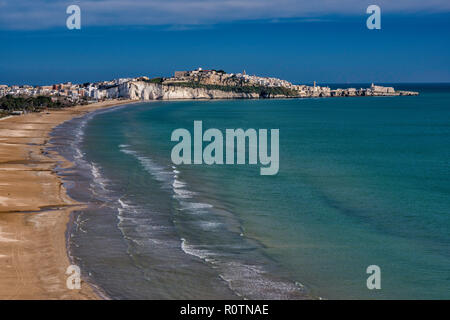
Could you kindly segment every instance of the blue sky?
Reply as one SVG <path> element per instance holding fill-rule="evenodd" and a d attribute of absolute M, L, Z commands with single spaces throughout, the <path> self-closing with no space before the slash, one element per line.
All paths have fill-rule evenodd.
<path fill-rule="evenodd" d="M 413 0 L 382 1 L 330 0 L 305 1 L 283 0 L 274 1 L 262 0 L 198 0 L 194 1 L 178 0 L 140 0 L 128 1 L 120 0 L 73 1 L 25 0 L 9 1 L 0 0 L 0 84 L 48 84 L 67 81 L 84 82 L 143 75 L 154 76 L 169 76 L 175 71 L 200 67 L 222 69 L 228 72 L 240 72 L 245 69 L 247 73 L 283 78 L 296 83 L 310 83 L 314 80 L 323 83 L 386 82 L 450 82 L 450 1 L 431 0 L 426 3 Z M 82 30 L 69 30 L 65 27 L 66 9 L 69 4 L 78 4 L 82 11 Z M 366 9 L 369 4 L 378 4 L 381 8 L 381 30 L 367 30 L 366 25 Z"/>

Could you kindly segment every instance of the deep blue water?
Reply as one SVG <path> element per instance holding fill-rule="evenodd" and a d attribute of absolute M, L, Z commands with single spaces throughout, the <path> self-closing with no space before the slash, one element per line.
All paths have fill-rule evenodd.
<path fill-rule="evenodd" d="M 141 103 L 100 112 L 66 123 L 56 130 L 54 141 L 62 153 L 77 164 L 72 170 L 62 170 L 73 197 L 90 203 L 90 207 L 76 214 L 71 239 L 71 252 L 84 273 L 111 298 L 300 298 L 305 297 L 378 299 L 450 298 L 450 85 L 406 85 L 395 87 L 422 92 L 419 97 L 378 97 L 278 100 L 188 101 Z M 276 176 L 260 176 L 259 165 L 172 165 L 170 154 L 175 143 L 169 140 L 173 130 L 183 127 L 193 132 L 193 120 L 202 120 L 204 129 L 280 129 L 280 170 Z M 368 290 L 366 269 L 370 264 L 381 267 L 381 290 Z"/>

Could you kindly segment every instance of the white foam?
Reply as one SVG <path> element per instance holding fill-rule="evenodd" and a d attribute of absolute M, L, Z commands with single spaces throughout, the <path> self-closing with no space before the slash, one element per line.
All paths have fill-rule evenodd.
<path fill-rule="evenodd" d="M 83 154 L 78 148 L 75 148 L 75 153 L 74 158 L 77 159 L 82 159 L 84 155 Z"/>
<path fill-rule="evenodd" d="M 222 224 L 218 222 L 205 221 L 201 221 L 200 224 L 202 228 L 208 230 L 215 229 L 221 226 Z"/>
<path fill-rule="evenodd" d="M 118 199 L 119 204 L 123 207 L 121 208 L 128 208 L 131 206 L 127 204 L 120 199 Z"/>
<path fill-rule="evenodd" d="M 173 198 L 180 200 L 181 199 L 186 199 L 193 198 L 191 197 L 195 194 L 192 192 L 184 189 L 176 188 L 172 191 L 174 191 L 175 195 L 173 195 Z"/>
<path fill-rule="evenodd" d="M 95 164 L 93 162 L 91 165 L 91 172 L 94 177 L 95 178 L 99 178 L 101 176 L 99 170 Z"/>
<path fill-rule="evenodd" d="M 197 249 L 192 246 L 188 244 L 184 238 L 181 238 L 181 249 L 187 254 L 194 256 L 203 260 L 215 254 L 207 250 L 201 249 Z"/>
<path fill-rule="evenodd" d="M 186 185 L 186 183 L 179 180 L 175 179 L 173 182 L 172 186 L 176 189 L 180 188 L 184 188 Z"/>
<path fill-rule="evenodd" d="M 139 160 L 139 161 L 146 171 L 156 178 L 158 181 L 166 183 L 166 184 L 170 182 L 173 178 L 173 177 L 172 173 L 165 170 L 164 167 L 158 165 L 151 159 L 150 158 L 139 155 L 136 151 L 128 149 L 122 146 L 121 151 L 126 154 L 132 155 Z"/>
<path fill-rule="evenodd" d="M 201 209 L 212 208 L 213 206 L 213 205 L 206 203 L 198 202 L 194 202 L 180 201 L 181 204 L 187 209 Z"/>
<path fill-rule="evenodd" d="M 91 186 L 99 185 L 101 188 L 102 189 L 106 191 L 107 180 L 102 177 L 101 172 L 98 166 L 94 163 L 90 163 L 89 165 L 91 173 L 94 179 L 92 180 L 94 184 L 91 184 Z"/>

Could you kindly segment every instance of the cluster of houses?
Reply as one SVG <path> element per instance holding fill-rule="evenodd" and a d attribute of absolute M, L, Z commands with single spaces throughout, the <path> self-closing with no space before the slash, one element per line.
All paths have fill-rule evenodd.
<path fill-rule="evenodd" d="M 276 78 L 262 77 L 246 74 L 245 70 L 241 73 L 233 74 L 235 73 L 226 73 L 221 70 L 206 70 L 199 68 L 192 71 L 175 71 L 174 77 L 168 78 L 163 81 L 166 83 L 189 82 L 196 82 L 213 85 L 228 85 L 241 86 L 245 85 L 250 86 L 279 87 L 290 88 L 294 86 L 290 82 Z"/>
<path fill-rule="evenodd" d="M 372 83 L 370 88 L 362 88 L 358 89 L 354 88 L 339 89 L 331 90 L 331 96 L 345 96 L 349 97 L 354 96 L 384 96 L 407 95 L 416 95 L 416 92 L 404 91 L 397 91 L 392 87 L 377 86 Z"/>
<path fill-rule="evenodd" d="M 245 71 L 236 74 L 213 70 L 205 70 L 198 68 L 197 70 L 189 71 L 176 71 L 174 77 L 165 79 L 163 83 L 192 82 L 196 82 L 206 84 L 236 86 L 248 86 L 271 87 L 281 87 L 296 91 L 298 97 L 322 97 L 339 96 L 342 94 L 336 94 L 328 87 L 319 86 L 314 82 L 314 86 L 302 85 L 295 85 L 288 81 L 271 77 L 262 77 L 254 75 L 248 75 Z"/>
<path fill-rule="evenodd" d="M 392 87 L 377 86 L 373 84 L 368 88 L 359 88 L 331 89 L 327 86 L 318 86 L 315 81 L 312 86 L 304 85 L 295 85 L 288 81 L 276 78 L 268 77 L 263 77 L 252 75 L 248 75 L 245 71 L 236 74 L 213 70 L 205 70 L 198 68 L 197 70 L 189 71 L 176 71 L 173 77 L 164 79 L 164 83 L 194 82 L 209 85 L 242 86 L 283 87 L 297 92 L 296 96 L 301 97 L 325 97 L 378 96 L 413 95 L 417 95 L 417 92 L 405 91 L 397 91 Z"/>
<path fill-rule="evenodd" d="M 25 85 L 19 86 L 15 85 L 11 86 L 4 85 L 0 85 L 0 98 L 7 95 L 16 96 L 41 96 L 64 97 L 72 101 L 76 101 L 87 94 L 85 89 L 81 85 L 69 83 L 56 84 L 47 86 L 35 86 Z"/>
<path fill-rule="evenodd" d="M 34 97 L 39 96 L 49 96 L 55 98 L 53 99 L 63 98 L 75 103 L 83 100 L 94 101 L 108 98 L 108 88 L 114 87 L 135 79 L 130 78 L 122 78 L 113 80 L 94 83 L 76 84 L 72 84 L 71 82 L 56 84 L 45 86 L 35 86 L 25 85 L 19 86 L 15 85 L 11 86 L 5 85 L 0 85 L 0 98 L 7 95 L 16 96 L 30 96 Z"/>

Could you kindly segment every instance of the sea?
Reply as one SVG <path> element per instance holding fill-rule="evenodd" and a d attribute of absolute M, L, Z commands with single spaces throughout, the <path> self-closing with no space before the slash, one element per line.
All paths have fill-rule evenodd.
<path fill-rule="evenodd" d="M 92 284 L 105 298 L 116 299 L 450 299 L 450 84 L 395 84 L 396 89 L 419 91 L 419 96 L 236 100 L 153 101 L 120 106 L 94 112 L 63 123 L 52 131 L 51 147 L 73 163 L 71 168 L 57 167 L 71 198 L 87 204 L 74 212 L 67 232 L 69 253 L 72 263 L 80 267 L 84 279 Z M 260 165 L 173 164 L 170 153 L 177 142 L 170 141 L 174 129 L 183 128 L 193 133 L 194 121 L 202 121 L 203 129 L 216 128 L 225 133 L 225 129 L 279 129 L 279 172 L 275 175 L 260 175 Z M 368 266 L 379 266 L 379 288 L 368 289 Z M 334 87 L 367 87 L 367 84 L 346 84 Z"/>

